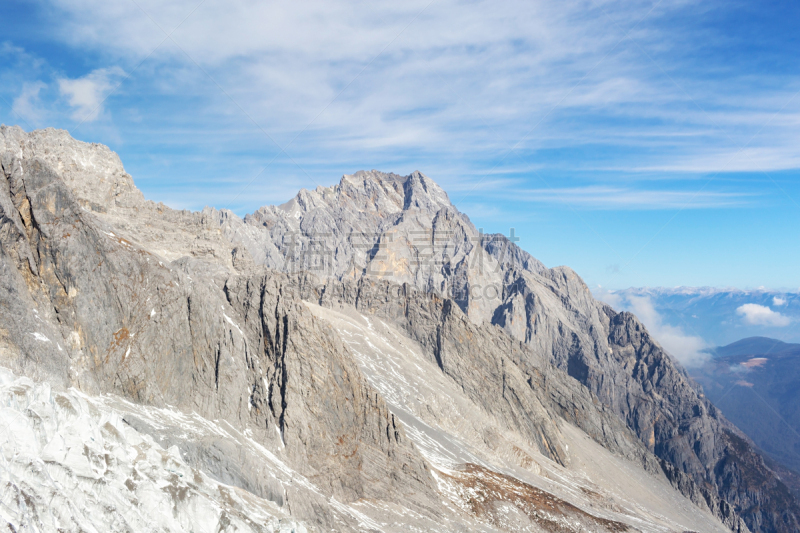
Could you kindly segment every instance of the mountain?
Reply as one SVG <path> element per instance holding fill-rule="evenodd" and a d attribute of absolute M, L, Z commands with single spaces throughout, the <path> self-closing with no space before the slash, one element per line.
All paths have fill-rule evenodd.
<path fill-rule="evenodd" d="M 8 369 L 3 378 L 4 422 L 20 437 L 6 440 L 2 514 L 15 530 L 142 530 L 147 520 L 163 530 L 338 531 L 796 531 L 800 526 L 798 503 L 748 438 L 712 405 L 685 371 L 652 338 L 636 317 L 595 300 L 579 276 L 567 267 L 547 268 L 502 235 L 483 235 L 450 202 L 445 192 L 421 172 L 400 176 L 373 171 L 346 175 L 333 187 L 304 190 L 284 205 L 262 208 L 243 219 L 226 210 L 177 211 L 145 199 L 114 153 L 104 146 L 78 142 L 62 131 L 1 127 L 0 264 L 0 364 Z"/>
<path fill-rule="evenodd" d="M 800 472 L 800 344 L 791 344 L 763 337 L 755 337 L 741 340 L 713 351 L 714 358 L 699 369 L 692 369 L 692 375 L 703 387 L 710 400 L 726 413 L 727 417 L 751 438 L 771 459 L 795 472 Z M 796 493 L 800 486 L 795 480 L 800 478 L 791 472 L 787 472 L 782 475 Z"/>
<path fill-rule="evenodd" d="M 679 287 L 675 288 L 633 288 L 599 293 L 598 296 L 608 301 L 614 301 L 625 307 L 630 298 L 646 298 L 665 323 L 682 329 L 686 335 L 701 337 L 710 347 L 727 345 L 740 339 L 759 336 L 779 339 L 785 342 L 800 342 L 800 330 L 794 326 L 800 318 L 800 293 L 762 289 L 746 290 L 703 287 Z"/>
<path fill-rule="evenodd" d="M 749 337 L 732 343 L 726 346 L 715 347 L 711 352 L 715 358 L 721 358 L 743 356 L 748 356 L 752 357 L 756 355 L 769 354 L 771 353 L 776 354 L 787 352 L 796 352 L 800 345 L 788 343 L 775 339 L 764 337 Z"/>

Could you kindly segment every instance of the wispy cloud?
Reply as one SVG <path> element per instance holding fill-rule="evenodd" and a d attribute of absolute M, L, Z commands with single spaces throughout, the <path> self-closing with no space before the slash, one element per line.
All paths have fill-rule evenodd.
<path fill-rule="evenodd" d="M 57 80 L 60 92 L 66 98 L 68 103 L 73 109 L 72 118 L 77 121 L 90 122 L 97 120 L 103 113 L 105 100 L 120 78 L 124 75 L 124 71 L 118 67 L 102 68 L 94 70 L 85 76 L 75 79 L 62 78 Z"/>
<path fill-rule="evenodd" d="M 800 155 L 791 145 L 796 145 L 800 140 L 800 136 L 787 132 L 787 137 L 777 145 L 734 148 L 723 150 L 714 149 L 702 154 L 689 154 L 676 161 L 659 165 L 634 167 L 627 170 L 641 172 L 680 173 L 718 173 L 741 172 L 776 171 L 800 168 Z"/>
<path fill-rule="evenodd" d="M 740 207 L 750 204 L 755 195 L 743 193 L 700 192 L 668 190 L 638 190 L 634 189 L 597 186 L 587 186 L 583 187 L 543 189 L 526 189 L 513 191 L 514 199 L 534 203 L 559 203 L 594 209 L 639 210 L 666 209 L 696 209 Z"/>
<path fill-rule="evenodd" d="M 790 317 L 785 316 L 778 312 L 774 311 L 768 307 L 759 304 L 749 303 L 741 306 L 737 308 L 737 314 L 743 317 L 744 322 L 750 325 L 758 325 L 778 327 L 784 327 L 790 325 L 792 321 Z"/>
<path fill-rule="evenodd" d="M 679 42 L 692 40 L 656 23 L 687 8 L 686 2 L 627 0 L 586 4 L 581 1 L 523 3 L 504 1 L 415 0 L 399 4 L 312 1 L 301 6 L 281 3 L 205 1 L 197 10 L 195 0 L 165 3 L 149 0 L 120 5 L 96 0 L 52 0 L 64 16 L 56 32 L 73 46 L 98 49 L 135 62 L 151 54 L 149 61 L 172 67 L 164 76 L 180 81 L 174 87 L 194 91 L 199 83 L 220 102 L 231 103 L 203 73 L 178 79 L 197 62 L 258 122 L 272 131 L 287 130 L 285 142 L 314 120 L 307 132 L 309 140 L 320 132 L 332 150 L 366 150 L 405 149 L 502 153 L 526 137 L 518 149 L 534 150 L 544 146 L 568 146 L 587 136 L 596 140 L 624 137 L 637 142 L 663 143 L 665 129 L 673 138 L 711 131 L 728 145 L 716 126 L 752 121 L 753 106 L 720 108 L 729 95 L 709 86 L 689 85 L 693 97 L 676 87 L 637 46 L 649 47 L 651 56 L 673 68 Z M 707 117 L 697 110 L 685 113 L 698 100 L 713 113 Z M 570 117 L 580 113 L 584 126 L 591 117 L 592 127 L 586 130 Z M 158 46 L 172 29 L 174 41 Z"/>
<path fill-rule="evenodd" d="M 12 112 L 22 118 L 27 124 L 37 125 L 41 124 L 46 112 L 40 98 L 40 93 L 47 85 L 42 82 L 36 81 L 34 82 L 27 82 L 23 84 L 21 92 L 12 102 Z"/>

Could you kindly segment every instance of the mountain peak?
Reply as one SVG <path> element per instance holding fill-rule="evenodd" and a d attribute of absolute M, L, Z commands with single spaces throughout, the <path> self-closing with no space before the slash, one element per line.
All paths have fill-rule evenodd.
<path fill-rule="evenodd" d="M 370 181 L 391 184 L 398 183 L 402 184 L 407 178 L 407 176 L 403 176 L 393 173 L 387 173 L 374 169 L 369 171 L 365 170 L 360 170 L 352 174 L 347 174 L 343 175 L 340 181 L 340 186 L 346 183 L 355 185 L 366 181 Z"/>
<path fill-rule="evenodd" d="M 404 186 L 405 197 L 404 206 L 405 210 L 415 208 L 432 211 L 437 211 L 443 207 L 450 207 L 452 205 L 447 194 L 439 185 L 419 171 L 415 171 L 407 177 Z"/>
<path fill-rule="evenodd" d="M 337 185 L 329 187 L 318 186 L 315 190 L 301 189 L 295 197 L 278 207 L 282 213 L 301 218 L 307 213 L 321 207 L 375 214 L 383 217 L 396 215 L 407 210 L 421 210 L 433 215 L 441 209 L 452 206 L 445 191 L 431 179 L 419 171 L 415 171 L 406 176 L 374 170 L 368 171 L 360 170 L 352 174 L 344 174 Z M 262 213 L 270 208 L 262 208 L 255 214 Z"/>
<path fill-rule="evenodd" d="M 374 170 L 368 171 L 361 170 L 351 175 L 343 175 L 338 188 L 345 191 L 357 190 L 370 196 L 373 191 L 380 190 L 399 199 L 396 195 L 402 195 L 402 210 L 419 209 L 432 212 L 436 212 L 443 207 L 448 207 L 452 206 L 445 191 L 433 180 L 417 170 L 406 176 Z"/>
<path fill-rule="evenodd" d="M 714 356 L 721 357 L 754 355 L 777 354 L 799 346 L 798 345 L 784 342 L 780 340 L 761 336 L 756 336 L 752 337 L 748 337 L 722 347 L 717 347 L 714 351 Z"/>
<path fill-rule="evenodd" d="M 85 207 L 90 207 L 94 210 L 105 210 L 118 206 L 135 206 L 143 201 L 143 194 L 135 187 L 132 177 L 126 173 L 118 155 L 104 144 L 88 143 L 76 140 L 65 130 L 49 128 L 26 132 L 18 126 L 4 126 L 0 127 L 0 153 L 7 152 L 19 158 L 40 158 L 57 172 Z"/>

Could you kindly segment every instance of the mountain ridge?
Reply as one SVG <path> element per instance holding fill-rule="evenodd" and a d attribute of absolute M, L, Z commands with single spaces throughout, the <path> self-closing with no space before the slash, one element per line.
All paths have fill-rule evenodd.
<path fill-rule="evenodd" d="M 418 451 L 424 440 L 411 440 L 376 387 L 387 385 L 369 373 L 347 338 L 306 308 L 307 302 L 340 307 L 393 324 L 407 335 L 465 399 L 524 445 L 561 468 L 570 468 L 567 424 L 575 424 L 598 443 L 634 460 L 736 531 L 788 531 L 797 523 L 796 502 L 780 498 L 782 484 L 739 432 L 706 400 L 681 368 L 657 345 L 634 316 L 597 302 L 579 276 L 566 266 L 548 269 L 504 237 L 483 235 L 448 201 L 446 193 L 421 173 L 378 180 L 369 171 L 342 178 L 338 186 L 300 193 L 283 208 L 261 208 L 250 218 L 208 208 L 200 212 L 175 211 L 144 199 L 111 150 L 77 142 L 61 131 L 31 132 L 2 127 L 3 231 L 4 305 L 19 312 L 3 315 L 4 364 L 30 377 L 51 377 L 89 391 L 113 392 L 147 404 L 171 403 L 258 433 L 262 444 L 280 452 L 325 492 L 349 502 L 359 498 L 390 499 L 432 521 L 462 514 L 426 503 L 441 487 L 430 472 L 437 469 Z M 211 468 L 212 455 L 208 449 L 198 455 L 201 467 Z M 237 474 L 240 485 L 259 486 L 258 476 L 249 481 Z M 351 206 L 377 204 L 386 208 L 356 211 Z M 319 525 L 336 514 L 320 510 Z M 41 322 L 41 329 L 42 341 L 29 330 Z M 437 422 L 457 433 L 465 429 Z M 178 377 L 191 376 L 191 387 Z M 294 501 L 313 501 L 307 494 Z"/>
<path fill-rule="evenodd" d="M 725 346 L 717 347 L 711 350 L 714 355 L 718 357 L 750 355 L 756 355 L 768 353 L 773 353 L 778 354 L 790 350 L 796 350 L 800 349 L 800 344 L 792 343 L 787 343 L 779 340 L 761 336 L 745 338 Z"/>

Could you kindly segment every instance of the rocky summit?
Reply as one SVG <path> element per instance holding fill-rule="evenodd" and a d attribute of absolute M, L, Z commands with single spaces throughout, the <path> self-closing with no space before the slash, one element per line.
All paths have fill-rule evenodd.
<path fill-rule="evenodd" d="M 751 441 L 706 399 L 701 389 L 631 313 L 619 313 L 595 299 L 578 275 L 567 267 L 548 268 L 515 245 L 513 236 L 483 234 L 452 205 L 445 191 L 420 171 L 404 176 L 373 171 L 345 175 L 337 185 L 302 191 L 284 205 L 263 207 L 243 219 L 227 210 L 179 211 L 145 199 L 110 148 L 75 141 L 65 131 L 0 127 L 0 367 L 2 479 L 0 515 L 10 531 L 257 531 L 311 531 L 794 532 L 800 530 L 800 506 Z"/>

